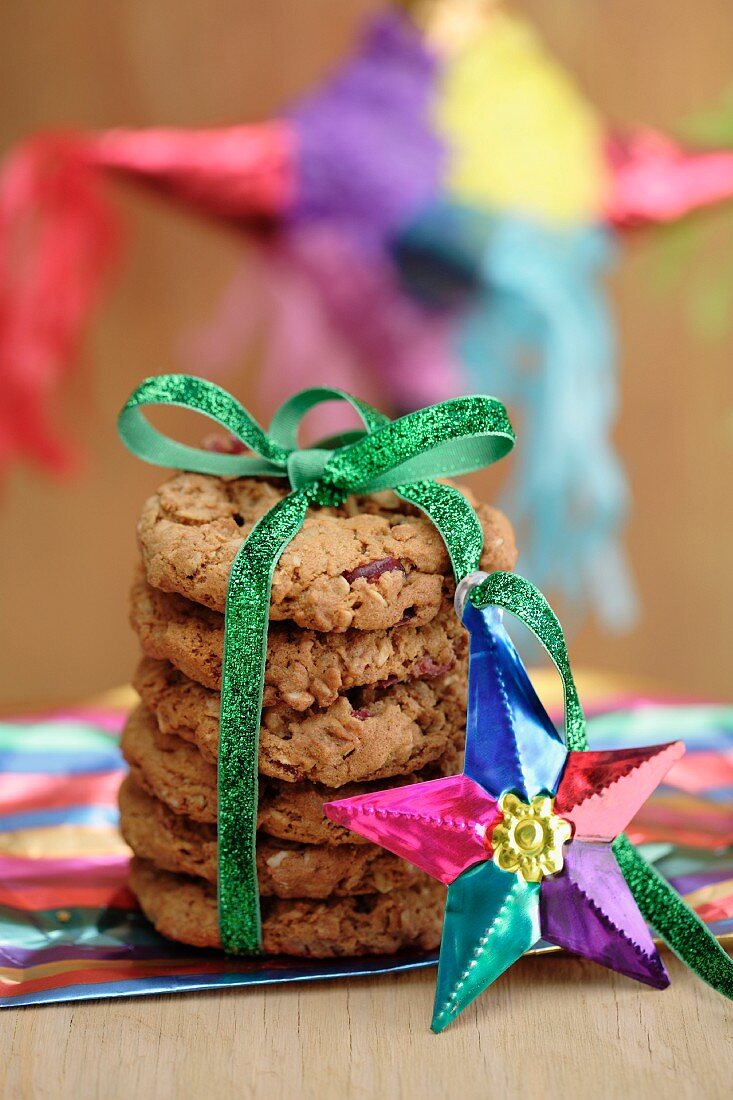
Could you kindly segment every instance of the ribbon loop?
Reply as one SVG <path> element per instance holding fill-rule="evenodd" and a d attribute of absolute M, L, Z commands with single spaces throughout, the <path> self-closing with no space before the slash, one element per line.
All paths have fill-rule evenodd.
<path fill-rule="evenodd" d="M 345 448 L 336 451 L 324 474 L 332 484 L 351 486 L 351 492 L 375 492 L 441 476 L 458 476 L 490 465 L 507 454 L 513 446 L 515 438 L 505 407 L 497 400 L 486 396 L 471 396 L 428 407 L 386 423 L 382 427 Z"/>
<path fill-rule="evenodd" d="M 488 466 L 509 452 L 514 442 L 514 434 L 504 406 L 494 398 L 483 396 L 459 398 L 412 413 L 392 422 L 366 403 L 340 390 L 321 387 L 304 391 L 287 400 L 276 413 L 267 434 L 241 404 L 213 382 L 186 375 L 162 375 L 145 380 L 131 396 L 119 416 L 118 427 L 122 440 L 135 455 L 152 464 L 219 476 L 246 476 L 295 477 L 294 489 L 319 484 L 308 494 L 313 502 L 341 500 L 353 493 L 369 493 L 442 477 L 455 476 Z M 223 454 L 181 444 L 158 431 L 147 421 L 142 410 L 149 405 L 178 406 L 208 416 L 246 445 L 251 454 Z M 297 446 L 298 429 L 305 414 L 319 403 L 334 400 L 347 401 L 359 414 L 365 427 L 364 433 L 350 433 L 321 447 L 301 449 Z"/>
<path fill-rule="evenodd" d="M 389 422 L 386 416 L 365 402 L 339 389 L 328 387 L 315 387 L 295 394 L 285 401 L 275 413 L 271 422 L 269 432 L 271 439 L 287 451 L 296 451 L 298 447 L 298 431 L 306 414 L 319 404 L 332 401 L 340 401 L 348 403 L 358 414 L 368 434 Z"/>
<path fill-rule="evenodd" d="M 587 751 L 587 743 L 585 719 L 570 665 L 564 634 L 560 623 L 545 597 L 536 587 L 519 575 L 498 571 L 490 575 L 470 592 L 468 599 L 476 608 L 481 609 L 491 605 L 504 609 L 512 614 L 531 630 L 551 658 L 563 682 L 565 709 L 565 742 L 570 751 Z"/>
<path fill-rule="evenodd" d="M 138 457 L 150 464 L 221 476 L 285 476 L 287 452 L 273 441 L 241 404 L 227 392 L 208 380 L 186 375 L 161 375 L 146 379 L 133 393 L 121 411 L 118 420 L 118 433 L 128 449 Z M 248 447 L 253 455 L 223 454 L 189 446 L 171 439 L 153 427 L 141 410 L 150 405 L 173 406 L 197 412 L 214 421 Z"/>

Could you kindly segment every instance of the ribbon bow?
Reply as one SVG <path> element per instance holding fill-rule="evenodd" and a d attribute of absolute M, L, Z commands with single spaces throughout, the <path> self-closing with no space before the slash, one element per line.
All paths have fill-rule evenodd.
<path fill-rule="evenodd" d="M 231 953 L 257 953 L 261 948 L 261 925 L 255 855 L 258 785 L 258 748 L 272 576 L 281 554 L 302 527 L 309 505 L 337 506 L 352 494 L 391 489 L 426 513 L 443 537 L 457 582 L 479 567 L 484 532 L 472 507 L 459 491 L 431 479 L 463 474 L 489 465 L 510 452 L 515 436 L 503 404 L 487 396 L 462 397 L 423 409 L 392 421 L 366 403 L 342 391 L 319 387 L 293 395 L 276 413 L 266 433 L 236 399 L 210 381 L 183 375 L 163 375 L 146 380 L 135 390 L 120 413 L 118 429 L 123 442 L 135 455 L 152 464 L 219 476 L 262 476 L 287 478 L 292 491 L 257 522 L 233 561 L 227 590 L 218 765 L 218 803 L 219 923 L 222 946 Z M 142 408 L 151 405 L 172 405 L 196 411 L 212 419 L 246 445 L 251 454 L 221 454 L 188 446 L 163 435 L 146 420 Z M 331 400 L 347 401 L 360 416 L 365 431 L 351 432 L 306 450 L 297 448 L 298 429 L 305 414 L 316 405 Z"/>

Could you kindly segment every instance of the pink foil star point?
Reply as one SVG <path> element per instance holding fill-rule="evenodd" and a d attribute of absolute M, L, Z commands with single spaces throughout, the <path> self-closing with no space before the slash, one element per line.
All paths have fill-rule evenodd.
<path fill-rule="evenodd" d="M 456 775 L 409 786 L 375 792 L 325 804 L 324 811 L 329 818 L 402 857 L 446 884 L 450 883 L 466 868 L 479 861 L 492 858 L 490 839 L 494 825 L 502 818 L 497 802 L 467 775 Z"/>

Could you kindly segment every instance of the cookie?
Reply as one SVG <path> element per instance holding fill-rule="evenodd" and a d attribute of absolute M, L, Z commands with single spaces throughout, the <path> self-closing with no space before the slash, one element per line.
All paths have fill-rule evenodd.
<path fill-rule="evenodd" d="M 467 636 L 449 601 L 444 602 L 434 619 L 421 627 L 409 624 L 386 631 L 349 630 L 339 634 L 300 629 L 287 622 L 270 624 L 263 701 L 265 708 L 281 703 L 301 712 L 314 705 L 325 708 L 335 702 L 338 695 L 354 687 L 432 677 L 447 671 L 467 653 Z M 147 584 L 142 569 L 135 578 L 130 597 L 130 618 L 145 655 L 170 662 L 190 678 L 214 690 L 220 690 L 224 639 L 224 616 L 178 595 L 165 593 Z"/>
<path fill-rule="evenodd" d="M 396 856 L 373 845 L 344 844 L 339 846 L 307 845 L 279 841 L 261 834 L 257 841 L 257 869 L 260 895 L 284 898 L 321 898 L 388 892 L 425 881 L 425 874 Z M 136 855 L 149 860 L 162 869 L 200 877 L 215 884 L 217 880 L 217 846 L 215 826 L 196 822 L 173 812 L 163 803 L 145 793 L 128 777 L 122 785 L 119 796 L 121 832 L 125 840 Z"/>
<path fill-rule="evenodd" d="M 399 500 L 394 493 L 349 498 L 340 508 L 310 508 L 302 529 L 281 555 L 273 576 L 270 616 L 275 621 L 291 620 L 301 627 L 320 631 L 383 630 L 408 621 L 421 626 L 437 615 L 445 594 L 452 591 L 449 556 L 437 530 L 419 510 Z M 286 495 L 287 487 L 257 478 L 228 479 L 192 473 L 176 473 L 145 503 L 138 526 L 138 536 L 147 579 L 153 587 L 180 595 L 220 612 L 224 610 L 229 572 L 236 554 L 257 520 Z M 487 571 L 513 568 L 517 557 L 511 525 L 499 511 L 480 503 L 476 508 L 486 539 L 480 567 Z"/>
<path fill-rule="evenodd" d="M 424 884 L 382 894 L 362 895 L 323 901 L 307 900 L 262 899 L 262 926 L 263 948 L 266 953 L 319 958 L 343 957 L 373 954 L 391 954 L 409 948 L 432 951 L 440 942 L 445 890 L 440 884 L 432 880 Z M 147 917 L 161 935 L 196 947 L 220 949 L 216 889 L 201 879 L 192 878 L 157 869 L 151 862 L 135 858 L 131 862 L 130 885 Z"/>
<path fill-rule="evenodd" d="M 261 778 L 260 783 L 260 794 L 258 810 L 258 828 L 276 838 L 311 844 L 343 844 L 368 843 L 364 838 L 330 820 L 323 812 L 323 804 L 334 799 L 334 789 L 307 782 L 292 784 Z M 456 743 L 441 758 L 420 771 L 406 776 L 398 776 L 373 782 L 349 783 L 338 790 L 338 798 L 348 798 L 397 786 L 402 786 L 460 773 L 463 765 L 463 753 Z"/>
<path fill-rule="evenodd" d="M 326 845 L 351 845 L 361 842 L 362 838 L 345 827 L 337 825 L 324 815 L 323 804 L 334 799 L 333 789 L 306 782 L 295 784 L 261 778 L 260 783 L 258 807 L 258 828 L 261 833 L 265 833 L 277 839 L 305 844 Z M 379 781 L 375 784 L 347 784 L 338 792 L 350 792 L 344 798 L 378 788 L 409 782 L 413 777 L 400 777 L 400 779 Z M 439 769 L 441 765 L 437 764 L 432 767 Z"/>
<path fill-rule="evenodd" d="M 381 778 L 417 770 L 439 757 L 465 728 L 466 688 L 465 661 L 449 673 L 431 680 L 415 680 L 385 688 L 370 687 L 353 690 L 349 696 L 340 696 L 328 709 L 298 712 L 281 704 L 262 711 L 258 769 L 262 774 L 292 782 L 306 779 L 333 787 L 360 780 Z M 185 677 L 169 663 L 146 658 L 140 663 L 133 682 L 146 707 L 155 714 L 160 731 L 193 743 L 207 762 L 216 763 L 218 750 L 220 695 Z"/>
<path fill-rule="evenodd" d="M 143 707 L 139 707 L 130 717 L 123 732 L 121 746 L 136 785 L 149 794 L 162 801 L 176 813 L 185 815 L 200 823 L 215 824 L 217 811 L 216 766 L 203 760 L 193 745 L 174 737 L 164 737 L 165 750 L 157 742 L 160 738 L 154 716 Z M 296 784 L 261 778 L 257 828 L 277 838 L 315 844 L 362 843 L 362 838 L 327 819 L 323 814 L 322 803 L 333 799 L 333 789 L 305 782 Z M 379 789 L 460 771 L 460 755 L 456 746 L 451 746 L 445 756 L 414 776 L 400 777 L 378 783 Z M 373 790 L 375 784 L 347 784 L 339 790 L 339 797 L 348 797 Z"/>

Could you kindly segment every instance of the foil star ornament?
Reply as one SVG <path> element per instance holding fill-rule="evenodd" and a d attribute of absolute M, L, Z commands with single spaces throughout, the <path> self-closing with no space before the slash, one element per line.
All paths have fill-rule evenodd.
<path fill-rule="evenodd" d="M 535 692 L 519 656 L 504 627 L 501 610 L 490 606 L 480 610 L 467 601 L 461 615 L 470 635 L 469 680 L 465 762 L 463 774 L 332 802 L 323 807 L 328 817 L 402 857 L 448 885 L 432 1030 L 440 1031 L 539 939 L 576 953 L 657 989 L 670 983 L 650 933 L 617 863 L 612 844 L 684 750 L 682 742 L 613 751 L 568 751 Z"/>

